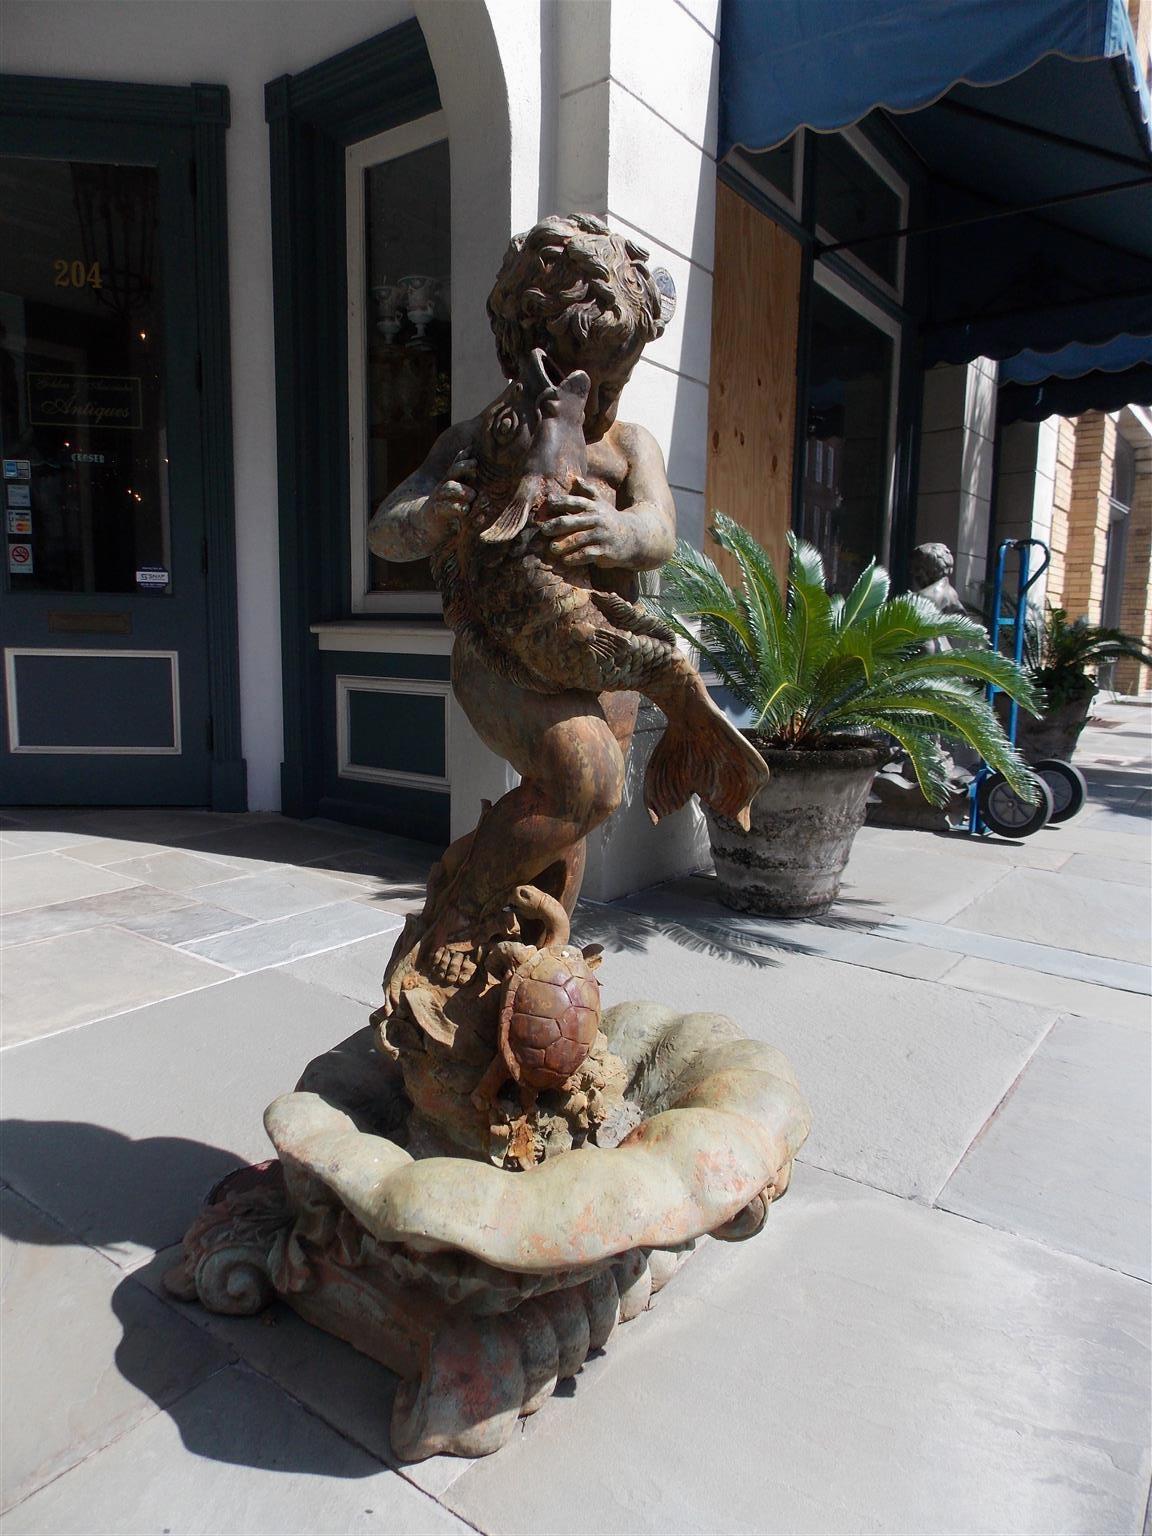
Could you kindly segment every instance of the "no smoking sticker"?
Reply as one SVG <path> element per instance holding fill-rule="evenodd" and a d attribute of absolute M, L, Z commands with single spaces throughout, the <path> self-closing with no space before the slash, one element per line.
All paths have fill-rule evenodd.
<path fill-rule="evenodd" d="M 8 552 L 9 571 L 13 573 L 27 574 L 33 572 L 34 567 L 32 547 L 26 543 L 9 543 Z"/>

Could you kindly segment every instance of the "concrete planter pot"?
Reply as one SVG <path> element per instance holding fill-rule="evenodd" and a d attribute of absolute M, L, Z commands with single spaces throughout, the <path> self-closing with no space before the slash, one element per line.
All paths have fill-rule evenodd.
<path fill-rule="evenodd" d="M 721 901 L 734 910 L 783 917 L 806 917 L 825 913 L 836 899 L 855 835 L 865 819 L 868 798 L 877 770 L 890 754 L 884 748 L 864 745 L 813 751 L 760 748 L 772 774 L 769 782 L 752 803 L 750 832 L 746 833 L 733 821 L 706 811 Z"/>
<path fill-rule="evenodd" d="M 1017 743 L 1021 753 L 1027 762 L 1034 763 L 1047 759 L 1071 761 L 1086 723 L 1096 691 L 1095 685 L 1090 683 L 1086 690 L 1061 705 L 1045 711 L 1040 717 L 1034 718 L 1020 711 L 1018 716 Z"/>

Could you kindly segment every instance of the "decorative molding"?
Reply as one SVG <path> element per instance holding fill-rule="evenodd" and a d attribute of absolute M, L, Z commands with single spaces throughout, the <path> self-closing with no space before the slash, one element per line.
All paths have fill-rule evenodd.
<path fill-rule="evenodd" d="M 216 811 L 241 811 L 247 808 L 246 769 L 242 753 L 234 496 L 225 131 L 228 119 L 228 93 L 224 87 L 192 86 L 197 95 L 223 94 L 223 116 L 199 118 L 193 128 L 194 214 L 197 266 L 199 355 L 201 364 L 201 444 L 206 552 L 209 678 L 213 730 L 211 804 Z"/>
<path fill-rule="evenodd" d="M 366 534 L 369 518 L 369 428 L 366 330 L 371 318 L 366 313 L 365 226 L 362 178 L 366 169 L 448 140 L 447 114 L 441 110 L 347 146 L 344 151 L 345 169 L 348 402 L 350 605 L 355 612 L 443 611 L 438 592 L 382 593 L 369 588 L 369 561 Z"/>
<path fill-rule="evenodd" d="M 14 755 L 54 755 L 181 756 L 182 752 L 180 712 L 179 657 L 175 650 L 69 649 L 54 647 L 17 647 L 5 648 L 5 688 L 8 722 L 8 751 Z M 17 658 L 30 656 L 47 657 L 58 660 L 62 658 L 163 659 L 170 664 L 170 698 L 172 717 L 172 746 L 51 745 L 21 744 L 19 733 L 18 682 L 15 665 Z"/>
<path fill-rule="evenodd" d="M 439 110 L 441 105 L 432 66 L 418 23 L 411 20 L 306 71 L 269 82 L 264 93 L 270 140 L 283 682 L 285 756 L 282 766 L 283 808 L 288 815 L 314 815 L 323 790 L 323 712 L 318 648 L 309 634 L 311 623 L 350 611 L 348 523 L 346 261 L 344 151 L 346 145 Z"/>
<path fill-rule="evenodd" d="M 0 113 L 58 119 L 113 121 L 129 124 L 152 123 L 170 126 L 214 124 L 225 130 L 230 125 L 230 99 L 226 86 L 198 84 L 188 87 L 0 74 Z"/>
<path fill-rule="evenodd" d="M 443 717 L 444 759 L 446 767 L 449 759 L 450 711 L 448 707 L 451 689 L 450 681 L 442 680 L 353 676 L 340 674 L 336 678 L 336 695 L 337 773 L 338 777 L 446 794 L 450 792 L 450 781 L 446 775 L 434 775 L 405 770 L 381 768 L 352 762 L 350 756 L 350 701 L 352 693 L 389 693 L 410 696 L 433 696 L 442 699 Z"/>
<path fill-rule="evenodd" d="M 454 638 L 452 632 L 442 625 L 415 623 L 346 620 L 312 624 L 310 629 L 317 637 L 319 651 L 399 654 L 406 655 L 451 655 Z"/>
<path fill-rule="evenodd" d="M 231 119 L 228 87 L 200 82 L 185 87 L 0 75 L 0 111 L 25 134 L 82 135 L 81 124 L 137 131 L 155 157 L 150 162 L 170 166 L 191 193 L 186 215 L 181 210 L 182 235 L 194 252 L 194 285 L 181 314 L 182 346 L 195 350 L 201 386 L 185 401 L 190 433 L 198 433 L 199 465 L 195 472 L 204 525 L 207 674 L 213 745 L 209 761 L 208 799 L 214 810 L 243 810 L 246 806 L 246 773 L 241 747 L 229 321 L 225 133 Z"/>

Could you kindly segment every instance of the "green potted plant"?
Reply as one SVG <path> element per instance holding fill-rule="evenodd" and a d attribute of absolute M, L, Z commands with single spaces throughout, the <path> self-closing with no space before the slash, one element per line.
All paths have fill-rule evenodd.
<path fill-rule="evenodd" d="M 1139 639 L 1117 629 L 1090 624 L 1085 616 L 1069 623 L 1064 608 L 1049 607 L 1042 620 L 1028 623 L 1026 661 L 1030 668 L 1033 682 L 1042 695 L 1044 706 L 1037 719 L 1020 718 L 1017 735 L 1021 753 L 1028 762 L 1056 759 L 1071 761 L 1099 685 L 1094 670 L 1119 658 L 1132 658 L 1152 667 L 1152 658 Z"/>
<path fill-rule="evenodd" d="M 683 542 L 662 573 L 662 597 L 651 601 L 671 627 L 691 644 L 749 715 L 745 729 L 770 767 L 771 779 L 752 804 L 749 834 L 734 822 L 707 812 L 721 901 L 738 910 L 785 916 L 817 915 L 833 904 L 877 768 L 899 747 L 908 755 L 925 796 L 942 804 L 949 789 L 939 738 L 969 743 L 1026 798 L 1035 799 L 1035 781 L 974 686 L 992 680 L 1028 709 L 1037 708 L 1035 689 L 1020 667 L 990 650 L 982 627 L 914 595 L 890 597 L 888 572 L 871 562 L 846 598 L 828 593 L 820 553 L 790 535 L 790 574 L 784 594 L 765 550 L 738 524 L 717 512 L 712 537 L 735 558 L 742 576 L 739 590 L 732 590 L 712 559 Z M 949 642 L 931 655 L 924 648 L 931 641 Z"/>

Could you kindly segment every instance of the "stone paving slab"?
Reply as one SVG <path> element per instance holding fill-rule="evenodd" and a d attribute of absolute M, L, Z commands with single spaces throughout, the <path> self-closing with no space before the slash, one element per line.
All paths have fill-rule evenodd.
<path fill-rule="evenodd" d="M 1007 938 L 954 925 L 942 925 L 895 917 L 876 930 L 880 934 L 896 939 L 950 950 L 956 953 L 995 961 L 1052 976 L 1087 981 L 1093 984 L 1146 995 L 1152 992 L 1152 969 L 1147 965 L 1019 939 Z"/>
<path fill-rule="evenodd" d="M 152 885 L 177 891 L 193 891 L 217 883 L 228 884 L 236 878 L 237 871 L 234 865 L 181 850 L 163 849 L 144 856 L 102 864 L 108 871 Z"/>
<path fill-rule="evenodd" d="M 123 921 L 122 925 L 132 931 L 158 942 L 176 946 L 219 935 L 236 929 L 251 926 L 253 920 L 241 914 L 204 902 L 196 901 L 187 903 L 174 910 L 160 912 Z"/>
<path fill-rule="evenodd" d="M 1064 1018 L 1057 1021 L 990 1122 L 965 1155 L 936 1202 L 945 1209 L 1027 1236 L 1142 1279 L 1152 1279 L 1152 1039 L 1146 1026 L 1095 1019 Z"/>
<path fill-rule="evenodd" d="M 379 935 L 317 954 L 284 966 L 283 972 L 301 981 L 330 991 L 359 1003 L 368 1010 L 374 1010 L 381 1005 L 383 972 L 394 942 L 393 932 Z"/>
<path fill-rule="evenodd" d="M 1114 1022 L 1147 1026 L 1152 1016 L 1152 1007 L 1147 992 L 1129 991 L 1029 969 L 1024 966 L 965 955 L 947 974 L 949 985 L 1033 1004 L 1088 1018 L 1096 1017 Z"/>
<path fill-rule="evenodd" d="M 0 913 L 12 913 L 57 902 L 74 900 L 108 892 L 123 890 L 141 882 L 69 859 L 64 853 L 44 852 L 6 860 L 0 868 Z"/>
<path fill-rule="evenodd" d="M 92 844 L 90 835 L 70 831 L 49 829 L 37 830 L 12 824 L 6 826 L 0 837 L 0 862 L 38 852 L 49 852 L 66 848 L 73 853 Z"/>
<path fill-rule="evenodd" d="M 9 1046 L 179 994 L 216 985 L 233 974 L 218 964 L 157 943 L 112 925 L 5 947 L 0 996 L 0 1043 Z"/>
<path fill-rule="evenodd" d="M 5 1414 L 0 1500 L 5 1509 L 111 1442 L 225 1365 L 232 1358 L 227 1348 L 209 1339 L 89 1247 L 71 1244 L 67 1234 L 11 1190 L 0 1191 L 0 1326 L 3 1330 Z"/>
<path fill-rule="evenodd" d="M 5 1522 L 7 1533 L 52 1532 L 56 1536 L 90 1536 L 99 1531 L 134 1536 L 219 1536 L 223 1533 L 252 1532 L 267 1536 L 339 1536 L 360 1531 L 408 1536 L 466 1536 L 468 1527 L 421 1491 L 334 1432 L 272 1384 L 241 1367 L 230 1367 L 156 1414 L 114 1444 L 33 1495 L 9 1514 Z"/>
<path fill-rule="evenodd" d="M 1061 873 L 1017 869 L 955 915 L 955 927 L 1143 964 L 1152 963 L 1152 940 L 1146 912 L 1140 903 L 1117 902 L 1114 884 Z"/>
<path fill-rule="evenodd" d="M 1010 874 L 1002 863 L 968 857 L 950 857 L 948 839 L 940 838 L 927 843 L 924 853 L 932 855 L 921 859 L 893 859 L 891 849 L 882 842 L 856 841 L 843 877 L 841 895 L 833 910 L 833 916 L 846 910 L 916 916 L 925 920 L 945 922 L 1003 881 Z"/>
<path fill-rule="evenodd" d="M 181 894 L 144 885 L 136 885 L 120 890 L 59 902 L 4 915 L 0 925 L 0 945 L 23 943 L 90 928 L 118 925 L 131 927 L 172 913 L 191 904 L 189 899 Z"/>
<path fill-rule="evenodd" d="M 694 876 L 665 883 L 608 904 L 581 903 L 581 913 L 588 913 L 587 922 L 611 922 L 611 912 L 631 912 L 659 925 L 666 933 L 684 926 L 698 932 L 702 947 L 712 943 L 721 954 L 737 940 L 747 943 L 749 952 L 769 956 L 775 951 L 813 955 L 914 977 L 939 980 L 956 962 L 954 956 L 935 948 L 901 943 L 875 935 L 870 925 L 883 918 L 884 914 L 848 915 L 839 907 L 822 920 L 776 920 L 729 911 L 717 900 L 715 879 L 709 876 Z"/>
<path fill-rule="evenodd" d="M 203 956 L 239 972 L 250 972 L 293 961 L 373 935 L 384 935 L 401 928 L 403 920 L 400 914 L 364 901 L 340 902 L 272 921 L 256 924 L 211 938 L 194 941 L 183 946 L 180 952 Z M 386 942 L 381 947 L 382 962 L 392 945 Z"/>
<path fill-rule="evenodd" d="M 438 1498 L 468 1467 L 471 1460 L 446 1455 L 431 1457 L 418 1464 L 400 1465 L 392 1452 L 389 1429 L 393 1400 L 400 1380 L 389 1370 L 335 1337 L 302 1321 L 291 1309 L 277 1301 L 257 1318 L 231 1317 L 210 1313 L 195 1303 L 180 1303 L 163 1291 L 162 1274 L 180 1255 L 175 1246 L 132 1273 L 133 1278 L 217 1343 L 212 1348 L 223 1348 L 280 1386 L 332 1428 L 364 1450 L 398 1470 L 416 1486 Z"/>
<path fill-rule="evenodd" d="M 1146 891 L 1152 890 L 1152 869 L 1148 864 L 1137 861 L 1096 855 L 1088 853 L 1075 853 L 1069 859 L 1065 867 L 1068 874 L 1142 887 Z"/>
<path fill-rule="evenodd" d="M 236 1167 L 273 1155 L 261 1122 L 266 1104 L 292 1088 L 307 1062 L 365 1024 L 363 1006 L 271 971 L 227 981 L 211 990 L 179 997 L 6 1051 L 0 1076 L 5 1180 L 59 1223 L 127 1269 L 181 1238 L 210 1186 Z"/>
<path fill-rule="evenodd" d="M 1137 1282 L 1027 1241 L 803 1168 L 760 1237 L 742 1245 L 709 1244 L 657 1300 L 652 1311 L 612 1337 L 594 1399 L 584 1402 L 579 1377 L 568 1410 L 469 1470 L 449 1488 L 444 1502 L 489 1536 L 584 1536 L 588 1532 L 781 1536 L 890 1532 L 900 1536 L 1136 1532 L 1143 1517 L 1149 1482 L 1148 1290 Z"/>
<path fill-rule="evenodd" d="M 658 926 L 623 916 L 588 930 L 582 920 L 576 927 L 582 943 L 595 938 L 609 949 L 601 969 L 605 1006 L 632 998 L 673 998 L 679 1008 L 724 1012 L 751 1035 L 777 1046 L 788 1057 L 813 1108 L 813 1131 L 801 1156 L 823 1167 L 912 1198 L 933 1199 L 1053 1021 L 1055 1011 L 803 955 L 781 954 L 746 963 L 686 930 L 679 944 Z"/>
<path fill-rule="evenodd" d="M 305 863 L 363 845 L 371 835 L 361 829 L 347 828 L 336 830 L 328 826 L 314 826 L 310 823 L 276 818 L 261 823 L 230 828 L 189 839 L 185 845 L 210 857 L 217 849 L 226 855 L 278 864 Z"/>
<path fill-rule="evenodd" d="M 256 921 L 262 921 L 291 916 L 337 902 L 358 899 L 363 888 L 354 882 L 336 878 L 318 870 L 288 866 L 225 880 L 222 884 L 213 883 L 193 893 L 201 899 L 237 912 Z"/>

